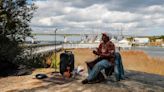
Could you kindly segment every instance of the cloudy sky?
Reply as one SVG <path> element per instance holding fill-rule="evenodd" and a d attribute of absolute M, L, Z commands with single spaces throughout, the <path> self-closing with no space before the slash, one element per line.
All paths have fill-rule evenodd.
<path fill-rule="evenodd" d="M 58 28 L 60 33 L 94 33 L 109 32 L 113 34 L 119 34 L 122 29 L 123 34 L 126 35 L 164 35 L 164 0 L 36 0 L 33 2 L 37 5 L 38 9 L 37 9 L 31 22 L 31 26 L 34 31 L 35 32 L 52 33 L 55 28 Z"/>

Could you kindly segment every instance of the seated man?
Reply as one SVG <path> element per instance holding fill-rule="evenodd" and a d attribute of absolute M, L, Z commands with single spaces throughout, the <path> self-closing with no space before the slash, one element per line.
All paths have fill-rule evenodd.
<path fill-rule="evenodd" d="M 96 50 L 98 51 L 94 51 L 92 52 L 100 57 L 100 60 L 97 62 L 96 63 L 93 67 L 91 71 L 89 68 L 89 72 L 88 70 L 89 74 L 88 77 L 84 80 L 81 82 L 84 84 L 91 82 L 97 77 L 101 70 L 109 68 L 113 66 L 114 65 L 115 55 L 115 48 L 114 44 L 110 41 L 110 37 L 105 33 L 103 33 L 102 36 L 102 42 L 100 44 L 98 49 Z"/>

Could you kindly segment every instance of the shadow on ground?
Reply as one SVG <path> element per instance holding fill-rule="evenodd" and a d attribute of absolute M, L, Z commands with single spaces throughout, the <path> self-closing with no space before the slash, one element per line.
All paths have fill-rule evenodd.
<path fill-rule="evenodd" d="M 73 82 L 74 81 L 78 80 L 78 78 L 75 79 L 71 78 L 70 79 L 66 78 L 64 78 L 59 72 L 53 73 L 55 72 L 51 73 L 49 77 L 44 79 L 36 79 L 35 77 L 35 79 L 40 81 L 41 82 L 36 82 L 33 84 L 37 84 L 35 85 L 40 84 L 44 84 L 36 87 L 34 87 L 30 89 L 24 89 L 22 90 L 18 89 L 10 90 L 7 92 L 19 92 L 17 91 L 22 92 L 33 92 L 38 90 L 39 89 L 40 90 L 47 89 L 54 86 L 60 86 L 69 84 Z M 64 87 L 66 87 L 65 85 Z"/>
<path fill-rule="evenodd" d="M 142 72 L 130 71 L 126 71 L 126 79 L 121 81 L 117 82 L 114 81 L 114 77 L 113 75 L 108 78 L 107 81 L 105 81 L 101 83 L 91 84 L 87 84 L 85 85 L 81 84 L 81 80 L 84 79 L 84 76 L 80 77 L 76 79 L 65 79 L 58 73 L 53 73 L 52 76 L 49 77 L 45 79 L 41 80 L 41 83 L 43 83 L 43 85 L 29 89 L 13 90 L 7 91 L 10 92 L 39 92 L 60 92 L 108 92 L 106 91 L 115 92 L 136 92 L 164 92 L 164 76 L 157 75 L 153 74 L 144 73 Z"/>

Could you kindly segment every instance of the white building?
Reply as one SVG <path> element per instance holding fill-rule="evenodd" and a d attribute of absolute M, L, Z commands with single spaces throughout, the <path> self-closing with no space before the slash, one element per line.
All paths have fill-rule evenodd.
<path fill-rule="evenodd" d="M 118 40 L 116 40 L 113 36 L 110 41 L 112 41 L 115 45 L 115 47 L 119 47 Z"/>
<path fill-rule="evenodd" d="M 164 44 L 160 45 L 163 47 L 164 47 Z"/>
<path fill-rule="evenodd" d="M 130 49 L 132 45 L 131 44 L 129 40 L 128 42 L 128 40 L 124 38 L 123 40 L 122 38 L 122 40 L 118 42 L 118 46 L 124 49 L 125 48 L 129 48 Z"/>
<path fill-rule="evenodd" d="M 113 36 L 110 41 L 114 42 L 112 43 L 117 43 L 118 42 Z"/>
<path fill-rule="evenodd" d="M 68 37 L 64 36 L 64 43 L 65 43 L 69 42 L 67 40 L 67 38 Z"/>
<path fill-rule="evenodd" d="M 149 38 L 134 38 L 133 40 L 133 44 L 144 45 L 148 43 L 149 43 Z"/>
<path fill-rule="evenodd" d="M 98 35 L 94 42 L 95 43 L 100 43 L 101 41 L 101 36 Z"/>
<path fill-rule="evenodd" d="M 163 42 L 163 39 L 156 39 L 155 42 Z"/>

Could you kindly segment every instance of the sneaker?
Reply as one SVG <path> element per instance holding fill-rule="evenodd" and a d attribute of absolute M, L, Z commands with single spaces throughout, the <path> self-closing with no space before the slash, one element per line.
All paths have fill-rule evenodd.
<path fill-rule="evenodd" d="M 89 81 L 86 79 L 82 81 L 82 84 L 87 84 Z"/>

